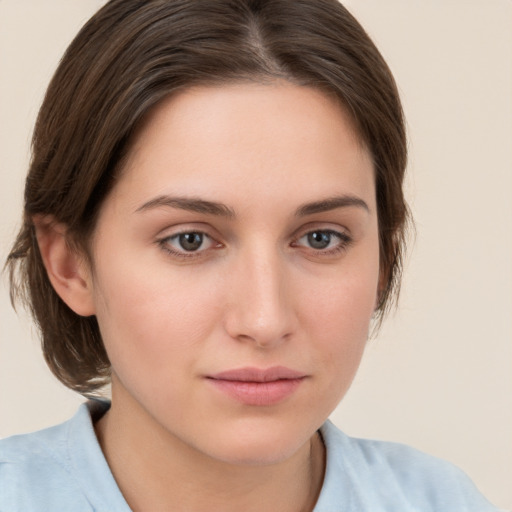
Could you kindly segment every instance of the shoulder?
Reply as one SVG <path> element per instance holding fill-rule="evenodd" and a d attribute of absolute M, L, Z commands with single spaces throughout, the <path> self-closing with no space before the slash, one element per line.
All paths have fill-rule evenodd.
<path fill-rule="evenodd" d="M 73 508 L 80 500 L 80 487 L 74 478 L 66 446 L 68 423 L 30 434 L 18 435 L 0 441 L 0 510 L 14 511 L 63 510 L 84 510 L 91 510 L 83 505 L 81 509 Z"/>
<path fill-rule="evenodd" d="M 13 436 L 0 441 L 0 510 L 11 512 L 34 512 L 54 510 L 79 511 L 93 511 L 77 462 L 77 440 L 81 449 L 90 451 L 94 436 L 88 407 L 84 403 L 73 418 L 62 424 L 33 433 Z"/>
<path fill-rule="evenodd" d="M 327 465 L 324 486 L 328 487 L 326 493 L 332 496 L 338 494 L 334 487 L 340 487 L 340 481 L 349 482 L 350 492 L 354 510 L 415 510 L 423 512 L 493 512 L 498 511 L 479 492 L 471 481 L 460 469 L 445 461 L 402 444 L 354 438 L 345 435 L 328 421 L 321 429 L 327 451 Z M 343 499 L 338 495 L 337 499 Z"/>

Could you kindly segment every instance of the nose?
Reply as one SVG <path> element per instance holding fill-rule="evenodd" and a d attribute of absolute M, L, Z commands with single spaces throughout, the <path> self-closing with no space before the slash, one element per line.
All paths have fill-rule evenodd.
<path fill-rule="evenodd" d="M 261 348 L 270 348 L 278 345 L 291 336 L 295 329 L 296 321 L 286 262 L 277 252 L 268 251 L 265 256 L 260 249 L 257 254 L 241 256 L 238 260 L 231 277 L 231 290 L 229 294 L 229 301 L 230 305 L 227 309 L 225 319 L 225 327 L 229 335 L 237 340 L 250 342 Z"/>

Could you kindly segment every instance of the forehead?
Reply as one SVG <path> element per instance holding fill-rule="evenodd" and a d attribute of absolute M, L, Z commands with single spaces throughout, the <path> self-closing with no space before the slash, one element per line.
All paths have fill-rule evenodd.
<path fill-rule="evenodd" d="M 189 87 L 168 96 L 149 111 L 140 123 L 132 140 L 132 154 L 164 127 L 169 127 L 172 123 L 176 135 L 182 134 L 188 137 L 192 131 L 195 135 L 206 135 L 221 134 L 224 128 L 229 128 L 236 123 L 247 134 L 259 130 L 258 137 L 261 141 L 263 128 L 271 141 L 277 131 L 281 138 L 290 132 L 285 127 L 293 128 L 292 136 L 310 137 L 316 129 L 318 135 L 325 137 L 325 132 L 336 125 L 337 130 L 333 135 L 339 135 L 339 129 L 343 124 L 343 139 L 365 150 L 365 145 L 357 132 L 356 125 L 339 98 L 334 93 L 306 86 L 301 86 L 282 80 L 272 80 L 264 82 L 251 82 L 242 80 L 234 82 Z M 293 121 L 302 121 L 299 126 L 294 126 Z M 319 127 L 324 129 L 324 133 L 320 133 Z"/>
<path fill-rule="evenodd" d="M 245 83 L 190 88 L 164 100 L 152 110 L 141 125 L 133 141 L 116 189 L 131 189 L 137 196 L 175 192 L 171 188 L 190 195 L 214 194 L 242 191 L 250 184 L 255 191 L 263 189 L 270 193 L 274 188 L 282 195 L 284 190 L 300 189 L 313 195 L 322 194 L 336 182 L 340 193 L 351 192 L 373 194 L 373 170 L 369 154 L 357 135 L 350 118 L 337 100 L 318 90 L 283 82 L 274 82 L 269 84 Z"/>

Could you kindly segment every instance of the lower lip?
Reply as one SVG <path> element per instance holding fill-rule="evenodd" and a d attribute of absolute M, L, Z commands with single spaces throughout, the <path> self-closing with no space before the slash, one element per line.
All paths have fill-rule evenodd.
<path fill-rule="evenodd" d="M 287 379 L 265 382 L 254 382 L 213 379 L 208 379 L 215 387 L 227 395 L 246 405 L 261 406 L 268 406 L 277 404 L 283 401 L 294 393 L 300 385 L 304 378 L 298 378 L 296 379 Z"/>

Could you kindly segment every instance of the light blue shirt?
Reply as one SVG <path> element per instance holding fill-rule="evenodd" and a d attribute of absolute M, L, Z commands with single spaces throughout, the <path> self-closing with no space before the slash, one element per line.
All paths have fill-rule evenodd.
<path fill-rule="evenodd" d="M 478 491 L 465 474 L 451 464 L 399 444 L 350 438 L 337 429 L 332 423 L 326 422 L 321 430 L 327 453 L 327 464 L 323 486 L 314 512 L 494 512 L 498 511 Z M 0 441 L 0 512 L 131 512 L 114 479 L 94 433 L 92 418 L 97 420 L 108 408 L 109 404 L 95 401 L 81 406 L 73 418 L 63 424 L 34 433 L 15 436 Z"/>

